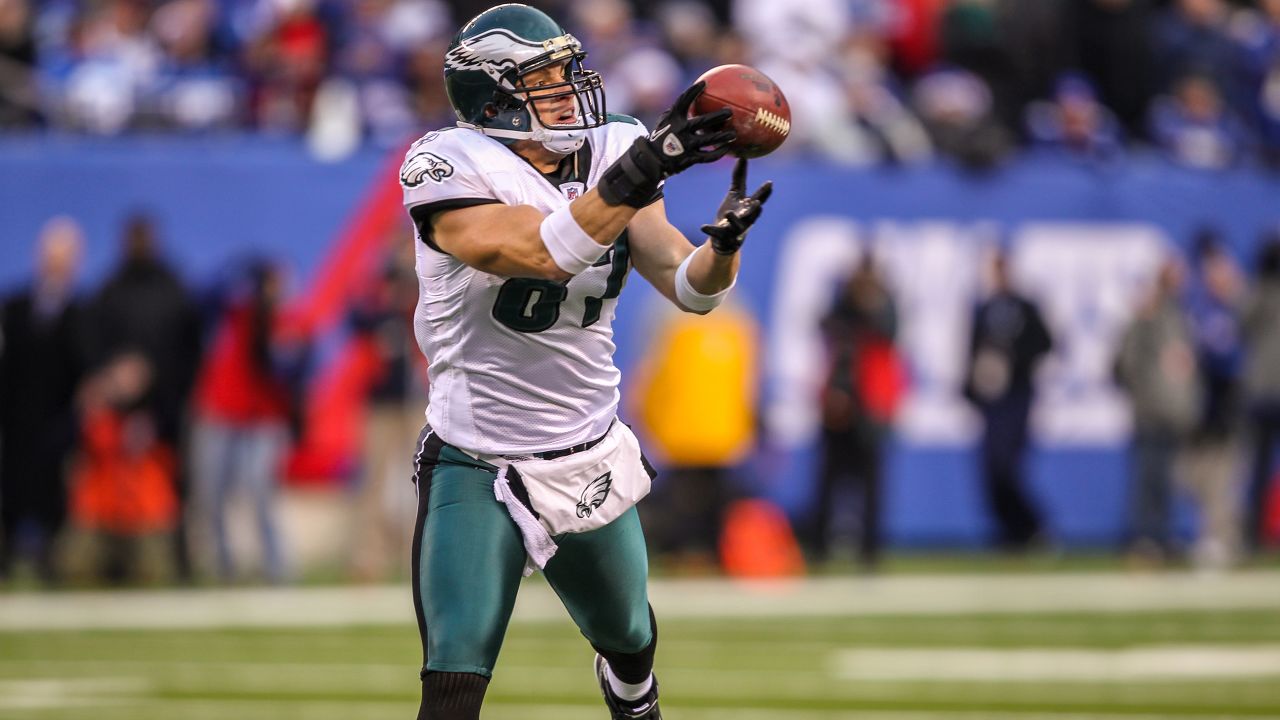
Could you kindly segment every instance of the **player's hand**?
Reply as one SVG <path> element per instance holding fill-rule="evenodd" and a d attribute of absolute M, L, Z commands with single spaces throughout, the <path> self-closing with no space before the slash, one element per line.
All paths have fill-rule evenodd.
<path fill-rule="evenodd" d="M 651 149 L 658 155 L 665 176 L 673 175 L 695 164 L 716 161 L 728 152 L 728 144 L 735 139 L 737 133 L 725 127 L 732 113 L 729 108 L 723 108 L 715 112 L 689 117 L 689 111 L 692 104 L 705 87 L 705 81 L 700 81 L 686 89 L 669 109 L 661 115 L 647 141 Z"/>
<path fill-rule="evenodd" d="M 700 230 L 707 235 L 714 251 L 722 255 L 730 255 L 738 251 L 744 242 L 747 231 L 755 223 L 772 191 L 772 181 L 766 181 L 751 196 L 746 193 L 747 159 L 739 159 L 734 169 L 730 189 L 719 209 L 714 223 L 703 225 Z"/>
<path fill-rule="evenodd" d="M 624 154 L 605 171 L 597 187 L 602 198 L 609 205 L 625 204 L 639 209 L 651 202 L 662 180 L 695 164 L 711 162 L 724 156 L 729 150 L 728 144 L 735 139 L 737 133 L 725 126 L 733 113 L 726 107 L 714 112 L 688 117 L 689 108 L 705 86 L 705 82 L 698 82 L 688 88 L 660 118 L 656 127 L 648 137 L 637 138 Z"/>

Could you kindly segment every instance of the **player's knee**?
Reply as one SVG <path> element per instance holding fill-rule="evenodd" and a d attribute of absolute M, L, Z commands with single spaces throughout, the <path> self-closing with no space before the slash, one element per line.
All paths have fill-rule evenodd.
<path fill-rule="evenodd" d="M 490 678 L 474 673 L 444 672 L 425 672 L 422 679 L 422 698 L 417 720 L 479 720 L 481 706 Z"/>
<path fill-rule="evenodd" d="M 609 644 L 593 640 L 593 646 L 607 661 L 617 677 L 624 682 L 633 683 L 643 682 L 652 671 L 657 642 L 657 630 L 656 623 L 651 610 L 640 625 L 618 644 Z"/>
<path fill-rule="evenodd" d="M 583 631 L 594 647 L 607 649 L 612 652 L 628 654 L 642 651 L 652 643 L 654 635 L 652 623 L 648 615 L 620 620 L 616 617 L 605 619 L 601 617 L 601 622 L 583 626 Z"/>
<path fill-rule="evenodd" d="M 626 630 L 613 645 L 618 651 L 631 654 L 642 652 L 653 644 L 655 636 L 649 616 L 638 618 L 627 626 Z"/>
<path fill-rule="evenodd" d="M 650 607 L 646 604 L 638 609 L 634 608 L 625 613 L 620 613 L 617 608 L 610 608 L 604 605 L 594 608 L 584 617 L 579 617 L 581 631 L 597 650 L 606 649 L 612 652 L 628 654 L 641 652 L 655 641 L 657 630 L 655 618 Z"/>

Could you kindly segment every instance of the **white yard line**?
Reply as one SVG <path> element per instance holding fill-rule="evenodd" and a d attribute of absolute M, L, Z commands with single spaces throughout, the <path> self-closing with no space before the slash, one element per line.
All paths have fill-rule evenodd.
<path fill-rule="evenodd" d="M 683 720 L 1171 720 L 1165 715 L 1124 713 L 1120 714 L 1094 713 L 1042 713 L 992 710 L 968 711 L 948 710 L 944 711 L 836 710 L 756 709 L 709 707 L 680 707 L 678 713 Z M 593 707 L 564 705 L 560 706 L 522 706 L 505 709 L 500 703 L 486 702 L 484 718 L 490 720 L 598 720 L 600 711 Z M 1222 714 L 1188 715 L 1178 714 L 1178 720 L 1225 720 Z M 670 714 L 675 715 L 674 707 Z"/>
<path fill-rule="evenodd" d="M 897 576 L 873 578 L 823 578 L 776 582 L 741 582 L 725 580 L 654 580 L 650 587 L 651 602 L 665 619 L 818 616 L 835 617 L 1009 613 L 1280 609 L 1280 571 L 1255 571 L 1210 577 L 1175 573 L 1141 576 L 1112 573 L 984 576 L 980 575 Z M 0 594 L 0 631 L 66 629 L 283 627 L 316 627 L 373 624 L 413 624 L 414 616 L 408 586 L 291 588 Z M 516 623 L 568 619 L 563 607 L 544 582 L 537 580 L 525 583 L 515 610 Z"/>
<path fill-rule="evenodd" d="M 1169 720 L 1165 715 L 1122 713 L 1023 712 L 986 709 L 978 711 L 805 710 L 773 708 L 767 709 L 711 707 L 679 708 L 679 715 L 686 720 Z M 130 718 L 139 712 L 148 717 L 173 717 L 185 720 L 223 720 L 229 717 L 278 717 L 286 706 L 276 701 L 216 700 L 168 700 L 140 699 L 128 701 L 108 696 L 95 698 L 70 698 L 38 705 L 21 706 L 0 704 L 0 710 L 33 712 L 18 717 L 44 718 L 42 711 L 88 706 L 90 700 L 97 704 L 94 715 L 112 718 L 127 716 L 112 707 L 119 703 Z M 354 702 L 288 703 L 290 713 L 318 720 L 345 720 L 352 717 L 381 720 L 403 718 L 407 708 L 412 712 L 412 704 L 401 701 L 376 702 L 363 700 Z M 486 702 L 484 717 L 488 720 L 599 720 L 601 711 L 597 705 L 530 705 L 492 700 Z M 1178 720 L 1224 720 L 1221 714 L 1179 714 Z"/>
<path fill-rule="evenodd" d="M 62 678 L 37 678 L 0 680 L 0 710 L 29 710 L 76 706 L 98 706 L 119 702 L 126 697 L 139 695 L 150 690 L 150 685 L 145 679 L 134 677 L 87 677 L 74 679 Z"/>
<path fill-rule="evenodd" d="M 1138 647 L 1115 650 L 1086 650 L 1047 648 L 994 649 L 990 648 L 863 648 L 840 650 L 832 655 L 832 668 L 835 676 L 847 680 L 879 682 L 883 681 L 1062 682 L 1080 681 L 1114 683 L 1242 679 L 1280 676 L 1280 645 L 1257 646 L 1171 645 Z"/>

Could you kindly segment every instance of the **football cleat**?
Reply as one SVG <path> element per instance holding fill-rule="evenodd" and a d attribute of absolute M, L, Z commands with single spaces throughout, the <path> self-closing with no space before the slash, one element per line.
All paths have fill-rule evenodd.
<path fill-rule="evenodd" d="M 625 700 L 617 697 L 610 687 L 606 673 L 607 663 L 598 653 L 595 658 L 595 669 L 601 692 L 607 706 L 611 713 L 611 720 L 661 720 L 662 717 L 658 702 L 658 683 L 655 675 L 651 688 L 642 698 L 632 701 Z"/>

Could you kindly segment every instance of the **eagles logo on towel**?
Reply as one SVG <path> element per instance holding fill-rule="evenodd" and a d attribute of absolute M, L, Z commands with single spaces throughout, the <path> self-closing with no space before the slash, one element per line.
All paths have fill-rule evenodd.
<path fill-rule="evenodd" d="M 600 507 L 608 496 L 612 484 L 611 471 L 603 474 L 588 483 L 581 496 L 580 501 L 577 506 L 577 517 L 582 518 L 590 517 L 594 509 Z"/>

